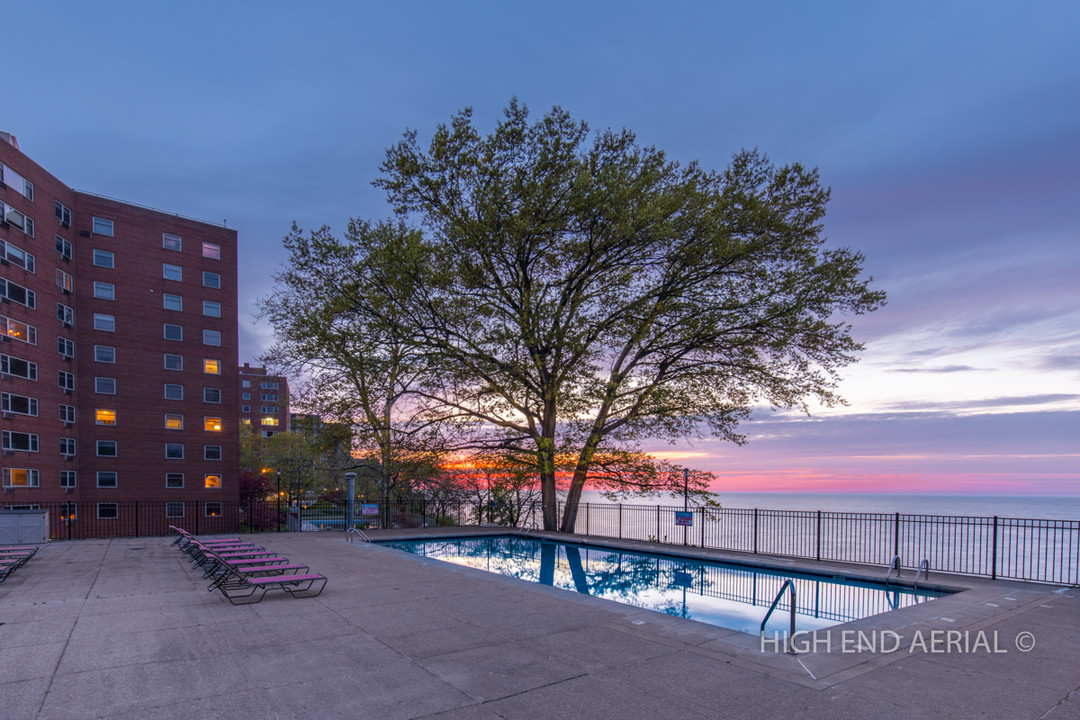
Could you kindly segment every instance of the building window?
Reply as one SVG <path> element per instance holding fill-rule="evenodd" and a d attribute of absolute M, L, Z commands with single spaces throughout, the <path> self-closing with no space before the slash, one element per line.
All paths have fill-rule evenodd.
<path fill-rule="evenodd" d="M 278 382 L 264 382 L 260 385 L 262 389 L 278 389 L 279 385 Z"/>
<path fill-rule="evenodd" d="M 5 413 L 33 416 L 38 416 L 38 402 L 36 398 L 9 393 L 0 393 L 0 409 Z"/>
<path fill-rule="evenodd" d="M 96 442 L 97 450 L 97 456 L 102 457 L 117 457 L 118 448 L 117 447 L 117 441 L 103 440 L 99 440 Z"/>
<path fill-rule="evenodd" d="M 242 380 L 240 385 L 244 388 L 250 388 L 251 384 L 250 380 Z"/>
<path fill-rule="evenodd" d="M 251 406 L 249 405 L 243 405 L 242 408 L 242 412 L 246 413 L 250 413 L 251 411 Z M 250 423 L 250 419 L 248 422 Z"/>
<path fill-rule="evenodd" d="M 110 283 L 95 281 L 93 285 L 94 287 L 94 297 L 99 299 L 110 300 L 110 301 L 115 300 L 115 284 Z"/>
<path fill-rule="evenodd" d="M 183 331 L 182 326 L 173 324 L 166 323 L 164 326 L 164 339 L 180 341 L 183 339 Z"/>
<path fill-rule="evenodd" d="M 6 260 L 11 264 L 24 269 L 31 273 L 36 273 L 36 264 L 34 255 L 33 255 L 10 243 L 0 239 L 0 260 Z"/>
<path fill-rule="evenodd" d="M 112 220 L 94 217 L 92 219 L 92 232 L 97 235 L 101 235 L 109 237 L 114 237 L 114 225 Z"/>
<path fill-rule="evenodd" d="M 97 519 L 101 520 L 108 519 L 118 519 L 118 503 L 97 503 Z"/>
<path fill-rule="evenodd" d="M 184 487 L 184 473 L 165 473 L 165 487 L 171 489 L 179 489 Z"/>
<path fill-rule="evenodd" d="M 116 409 L 96 409 L 95 414 L 95 422 L 97 425 L 116 426 Z"/>
<path fill-rule="evenodd" d="M 183 301 L 182 296 L 171 294 L 163 294 L 163 303 L 164 309 L 174 311 L 183 311 Z"/>
<path fill-rule="evenodd" d="M 77 520 L 77 503 L 60 503 L 59 508 L 59 520 Z M 74 471 L 61 471 L 61 478 L 63 478 L 63 472 L 69 472 L 74 473 Z"/>
<path fill-rule="evenodd" d="M 166 502 L 166 518 L 184 518 L 185 502 Z"/>
<path fill-rule="evenodd" d="M 245 392 L 246 393 L 242 393 L 242 400 L 250 400 L 251 398 L 251 393 Z"/>
<path fill-rule="evenodd" d="M 32 238 L 34 235 L 34 223 L 33 219 L 9 205 L 2 203 L 2 219 L 9 224 L 18 228 Z"/>
<path fill-rule="evenodd" d="M 75 353 L 75 346 L 73 341 L 69 339 L 61 337 L 57 337 L 57 346 L 58 352 L 62 357 L 69 358 L 73 358 Z"/>
<path fill-rule="evenodd" d="M 218 517 L 222 515 L 222 502 L 206 502 L 204 507 L 205 509 L 205 517 Z"/>
<path fill-rule="evenodd" d="M 167 384 L 164 385 L 164 398 L 172 400 L 183 400 L 183 386 L 178 384 Z"/>
<path fill-rule="evenodd" d="M 183 358 L 181 355 L 165 353 L 164 356 L 164 368 L 168 370 L 182 371 L 183 367 Z"/>
<path fill-rule="evenodd" d="M 19 377 L 33 381 L 37 381 L 37 364 L 32 362 L 6 355 L 0 355 L 0 375 L 9 375 L 15 377 Z"/>
<path fill-rule="evenodd" d="M 58 371 L 58 386 L 62 389 L 69 392 L 75 392 L 75 377 L 74 373 L 63 371 Z"/>
<path fill-rule="evenodd" d="M 34 187 L 31 182 L 7 166 L 0 164 L 0 179 L 7 185 L 26 197 L 30 201 L 34 201 Z"/>
<path fill-rule="evenodd" d="M 115 258 L 113 253 L 108 251 L 97 249 L 93 249 L 93 265 L 95 266 L 107 268 L 114 268 L 115 264 Z"/>
<path fill-rule="evenodd" d="M 166 263 L 163 266 L 163 276 L 165 280 L 182 281 L 182 269 L 180 266 Z"/>
<path fill-rule="evenodd" d="M 3 468 L 3 487 L 39 487 L 39 471 L 35 469 L 9 468 Z"/>
<path fill-rule="evenodd" d="M 10 301 L 23 305 L 31 309 L 36 309 L 36 292 L 0 277 L 0 298 L 5 298 Z"/>
<path fill-rule="evenodd" d="M 203 359 L 203 370 L 204 374 L 219 375 L 221 371 L 220 368 L 220 361 L 211 359 Z"/>
<path fill-rule="evenodd" d="M 76 411 L 75 406 L 63 404 L 59 404 L 59 418 L 60 422 L 70 425 L 74 424 L 76 420 Z"/>
<path fill-rule="evenodd" d="M 280 399 L 278 394 L 271 394 L 265 393 L 260 396 L 261 401 L 276 402 Z"/>
<path fill-rule="evenodd" d="M 251 424 L 251 419 L 249 418 L 241 418 L 241 423 L 245 425 L 250 426 Z M 246 407 L 248 406 L 243 406 Z"/>
<path fill-rule="evenodd" d="M 74 489 L 77 485 L 77 471 L 73 470 L 60 470 L 60 487 L 66 489 Z M 61 512 L 61 519 L 66 519 L 69 514 L 62 509 Z"/>
<path fill-rule="evenodd" d="M 39 452 L 39 434 L 20 432 L 5 430 L 0 433 L 2 437 L 2 450 L 12 452 Z"/>
<path fill-rule="evenodd" d="M 206 287 L 216 289 L 220 289 L 221 285 L 221 278 L 220 274 L 208 272 L 203 272 L 203 286 Z"/>
<path fill-rule="evenodd" d="M 54 201 L 55 205 L 55 216 L 65 227 L 69 227 L 72 223 L 72 217 L 71 210 L 58 201 Z"/>
<path fill-rule="evenodd" d="M 166 443 L 165 448 L 165 455 L 166 459 L 184 459 L 184 445 L 181 443 Z"/>
<path fill-rule="evenodd" d="M 268 414 L 275 414 L 279 411 L 277 406 L 261 406 L 261 412 Z"/>
<path fill-rule="evenodd" d="M 61 303 L 57 303 L 57 317 L 65 326 L 70 327 L 74 322 L 74 309 Z"/>
<path fill-rule="evenodd" d="M 220 245 L 206 242 L 202 242 L 202 254 L 204 258 L 220 260 L 221 256 L 221 249 Z"/>
<path fill-rule="evenodd" d="M 204 459 L 213 461 L 222 460 L 222 447 L 217 445 L 206 445 L 204 448 Z"/>
<path fill-rule="evenodd" d="M 73 276 L 66 272 L 60 269 L 55 270 L 56 285 L 66 294 L 73 292 Z"/>
<path fill-rule="evenodd" d="M 203 301 L 203 315 L 208 317 L 221 318 L 221 305 L 219 302 L 209 301 Z"/>
<path fill-rule="evenodd" d="M 204 478 L 204 486 L 208 489 L 221 489 L 221 476 L 217 474 L 207 474 Z"/>
<path fill-rule="evenodd" d="M 221 403 L 221 390 L 217 388 L 204 388 L 204 403 Z"/>
<path fill-rule="evenodd" d="M 97 487 L 106 488 L 114 488 L 118 486 L 118 476 L 116 471 L 98 471 L 96 474 Z"/>
<path fill-rule="evenodd" d="M 115 378 L 101 377 L 95 377 L 95 393 L 100 394 L 116 395 L 116 382 Z"/>
<path fill-rule="evenodd" d="M 35 327 L 12 319 L 4 316 L 0 316 L 0 335 L 8 338 L 12 338 L 31 345 L 37 345 L 37 332 Z"/>
<path fill-rule="evenodd" d="M 172 430 L 183 430 L 183 414 L 165 414 L 165 428 Z"/>
<path fill-rule="evenodd" d="M 109 363 L 115 363 L 116 359 L 116 351 L 114 346 L 108 346 L 94 345 L 95 360 L 96 362 Z"/>
<path fill-rule="evenodd" d="M 69 438 L 61 437 L 59 440 L 60 455 L 68 457 L 75 456 L 76 454 L 76 438 Z"/>
<path fill-rule="evenodd" d="M 221 331 L 207 330 L 203 329 L 203 344 L 209 346 L 221 346 Z"/>
<path fill-rule="evenodd" d="M 66 260 L 70 261 L 72 257 L 72 246 L 71 242 L 56 234 L 55 239 L 55 247 L 62 260 Z"/>
<path fill-rule="evenodd" d="M 220 417 L 204 417 L 204 430 L 210 432 L 222 432 L 222 421 Z"/>
<path fill-rule="evenodd" d="M 275 427 L 279 425 L 279 421 L 278 418 L 272 417 L 263 417 L 260 423 L 264 426 L 271 427 Z"/>
<path fill-rule="evenodd" d="M 95 330 L 111 332 L 115 332 L 115 316 L 103 314 L 95 313 L 93 317 L 93 325 Z"/>
<path fill-rule="evenodd" d="M 162 244 L 164 249 L 175 251 L 180 251 L 182 248 L 182 241 L 181 236 L 168 233 L 163 233 L 162 238 Z"/>
<path fill-rule="evenodd" d="M 11 264 L 24 269 L 31 273 L 35 273 L 36 269 L 35 256 L 10 243 L 0 239 L 0 260 L 5 260 Z"/>

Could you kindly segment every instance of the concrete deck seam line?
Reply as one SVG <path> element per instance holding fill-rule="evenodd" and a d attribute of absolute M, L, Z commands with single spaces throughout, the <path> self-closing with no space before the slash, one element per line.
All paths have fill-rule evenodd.
<path fill-rule="evenodd" d="M 1079 686 L 1067 694 L 1045 713 L 1040 716 L 1039 720 L 1044 720 L 1054 712 L 1070 698 L 1080 692 L 1080 686 Z"/>
<path fill-rule="evenodd" d="M 52 687 L 58 673 L 59 667 L 67 653 L 67 650 L 79 621 L 81 614 L 81 607 L 80 613 L 76 615 L 73 623 L 64 642 L 64 647 L 57 658 L 56 663 L 49 678 L 49 682 L 42 699 L 35 717 L 42 713 Z M 94 586 L 97 582 L 103 568 L 105 560 L 114 541 L 110 538 L 107 543 L 105 552 L 102 553 L 97 570 L 94 575 L 94 579 L 88 585 L 86 594 L 83 598 L 84 601 L 89 599 Z"/>

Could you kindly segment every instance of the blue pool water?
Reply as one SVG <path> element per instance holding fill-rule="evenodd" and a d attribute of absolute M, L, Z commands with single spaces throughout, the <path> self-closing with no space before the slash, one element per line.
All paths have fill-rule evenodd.
<path fill-rule="evenodd" d="M 916 594 L 907 588 L 806 574 L 773 571 L 767 569 L 636 552 L 589 547 L 581 545 L 513 536 L 488 536 L 484 537 L 383 542 L 378 544 L 428 557 L 618 602 L 756 635 L 767 611 L 786 579 L 793 579 L 797 598 L 796 631 L 815 630 L 931 600 L 945 593 L 919 590 Z M 787 594 L 770 619 L 766 632 L 785 632 L 789 621 Z"/>

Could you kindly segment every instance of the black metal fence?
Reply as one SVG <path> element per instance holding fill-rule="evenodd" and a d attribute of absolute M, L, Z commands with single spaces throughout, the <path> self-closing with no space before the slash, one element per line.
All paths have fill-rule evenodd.
<path fill-rule="evenodd" d="M 898 555 L 904 568 L 916 568 L 924 558 L 933 571 L 1080 586 L 1080 521 L 1018 518 L 724 508 L 691 510 L 690 526 L 678 507 L 583 503 L 578 512 L 576 533 L 593 536 L 626 539 L 819 560 L 886 566 Z M 215 502 L 129 501 L 109 503 L 42 503 L 37 506 L 48 510 L 52 539 L 168 535 L 170 524 L 198 534 L 292 530 L 344 529 L 344 509 L 329 507 L 292 507 L 273 502 Z M 452 504 L 416 503 L 381 506 L 375 515 L 363 515 L 359 505 L 353 525 L 361 527 L 419 527 L 478 525 L 504 521 L 506 514 L 498 509 L 468 503 Z M 538 503 L 514 514 L 518 527 L 535 528 L 541 526 L 541 507 Z"/>
<path fill-rule="evenodd" d="M 578 515 L 577 532 L 587 535 L 658 542 L 771 555 L 886 566 L 898 555 L 904 568 L 917 568 L 924 559 L 934 571 L 1070 585 L 1080 585 L 1080 521 L 1019 518 L 836 512 L 724 508 L 691 510 L 691 526 L 676 525 L 676 518 L 683 508 L 655 506 L 583 504 Z"/>

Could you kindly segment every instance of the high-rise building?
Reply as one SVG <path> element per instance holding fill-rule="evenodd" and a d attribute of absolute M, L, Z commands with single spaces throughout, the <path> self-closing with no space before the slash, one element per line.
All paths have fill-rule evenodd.
<path fill-rule="evenodd" d="M 176 520 L 194 512 L 212 517 L 238 496 L 238 386 L 237 233 L 233 229 L 70 189 L 25 155 L 11 135 L 0 133 L 1 212 L 0 234 L 0 388 L 3 414 L 2 507 L 30 507 L 48 502 L 63 502 L 61 513 L 91 512 L 79 521 L 97 523 L 88 533 L 107 534 L 126 500 L 162 501 L 161 510 Z"/>
<path fill-rule="evenodd" d="M 246 362 L 239 369 L 239 414 L 241 422 L 249 423 L 257 434 L 263 437 L 271 437 L 276 433 L 290 430 L 290 393 L 287 377 L 268 375 L 265 367 L 253 367 Z"/>

